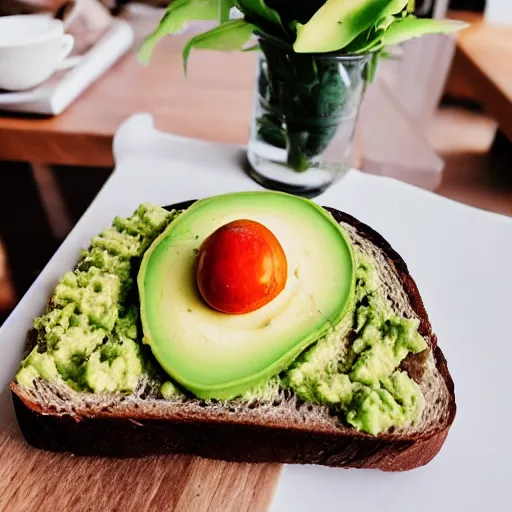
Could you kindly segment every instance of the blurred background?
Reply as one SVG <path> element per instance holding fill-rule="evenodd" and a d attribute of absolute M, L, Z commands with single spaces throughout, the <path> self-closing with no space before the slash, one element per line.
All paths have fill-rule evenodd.
<path fill-rule="evenodd" d="M 139 64 L 134 51 L 159 20 L 167 3 L 160 0 L 132 3 L 122 0 L 0 0 L 0 16 L 44 12 L 63 19 L 76 41 L 74 56 L 81 58 L 104 38 L 115 20 L 123 20 L 133 28 L 135 42 L 62 112 L 54 116 L 15 112 L 1 106 L 8 93 L 0 91 L 0 323 L 6 318 L 113 171 L 112 138 L 119 124 L 135 111 L 153 113 L 158 127 L 178 134 L 243 145 L 247 140 L 255 71 L 254 55 L 198 53 L 192 57 L 188 80 L 183 77 L 180 52 L 186 37 L 171 36 L 160 44 L 149 66 Z M 458 18 L 470 22 L 472 26 L 454 36 L 431 36 L 406 43 L 393 58 L 382 62 L 366 96 L 358 122 L 356 166 L 366 172 L 395 177 L 466 204 L 512 216 L 512 172 L 511 168 L 512 112 L 512 3 L 508 0 L 416 0 L 417 16 Z"/>

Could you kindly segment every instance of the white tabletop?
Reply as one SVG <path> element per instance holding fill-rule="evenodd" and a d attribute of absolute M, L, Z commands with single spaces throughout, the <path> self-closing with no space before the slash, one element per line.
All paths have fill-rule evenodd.
<path fill-rule="evenodd" d="M 346 211 L 378 230 L 405 259 L 416 281 L 455 382 L 458 413 L 445 445 L 436 459 L 426 467 L 402 474 L 390 474 L 366 470 L 341 470 L 311 466 L 287 466 L 282 474 L 272 508 L 274 512 L 317 510 L 399 511 L 464 510 L 506 510 L 512 479 L 512 443 L 508 442 L 508 427 L 512 422 L 512 395 L 507 386 L 512 350 L 510 319 L 512 312 L 512 219 L 470 208 L 394 180 L 350 171 L 347 176 L 317 199 L 320 204 Z M 238 162 L 243 156 L 243 149 L 174 137 L 155 131 L 149 116 L 137 115 L 123 125 L 115 140 L 116 170 L 77 225 L 0 330 L 1 361 L 0 368 L 0 428 L 13 414 L 8 388 L 20 359 L 24 338 L 33 318 L 43 310 L 46 299 L 65 270 L 73 268 L 81 248 L 87 246 L 91 237 L 109 224 L 115 215 L 128 215 L 144 200 L 164 205 L 230 191 L 260 189 L 240 169 Z"/>

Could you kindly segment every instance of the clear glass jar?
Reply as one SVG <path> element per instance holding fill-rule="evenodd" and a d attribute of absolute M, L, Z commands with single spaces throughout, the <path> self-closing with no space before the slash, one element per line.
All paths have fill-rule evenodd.
<path fill-rule="evenodd" d="M 342 176 L 352 166 L 354 133 L 360 106 L 366 86 L 369 55 L 357 56 L 345 56 L 333 54 L 296 54 L 290 48 L 265 38 L 260 38 L 261 53 L 259 60 L 250 137 L 248 148 L 249 173 L 253 179 L 266 187 L 312 198 Z"/>

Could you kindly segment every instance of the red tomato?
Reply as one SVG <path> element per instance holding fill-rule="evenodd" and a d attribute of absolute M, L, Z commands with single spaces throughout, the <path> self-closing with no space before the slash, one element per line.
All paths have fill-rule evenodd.
<path fill-rule="evenodd" d="M 197 281 L 201 295 L 210 307 L 222 312 L 232 314 L 243 314 L 256 310 L 270 302 L 284 289 L 287 278 L 287 260 L 281 245 L 272 232 L 260 223 L 250 220 L 236 220 L 219 228 L 204 241 L 200 249 L 197 268 Z"/>

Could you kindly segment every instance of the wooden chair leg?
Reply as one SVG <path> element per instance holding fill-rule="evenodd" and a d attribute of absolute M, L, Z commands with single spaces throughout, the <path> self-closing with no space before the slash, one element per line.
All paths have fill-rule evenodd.
<path fill-rule="evenodd" d="M 9 275 L 5 250 L 0 239 L 0 318 L 5 312 L 5 314 L 15 306 L 16 301 L 14 287 Z"/>
<path fill-rule="evenodd" d="M 50 227 L 55 238 L 62 241 L 72 229 L 73 223 L 67 207 L 64 200 L 57 180 L 53 169 L 49 166 L 38 164 L 32 164 L 32 169 L 34 180 L 37 185 L 42 204 L 47 216 Z"/>

